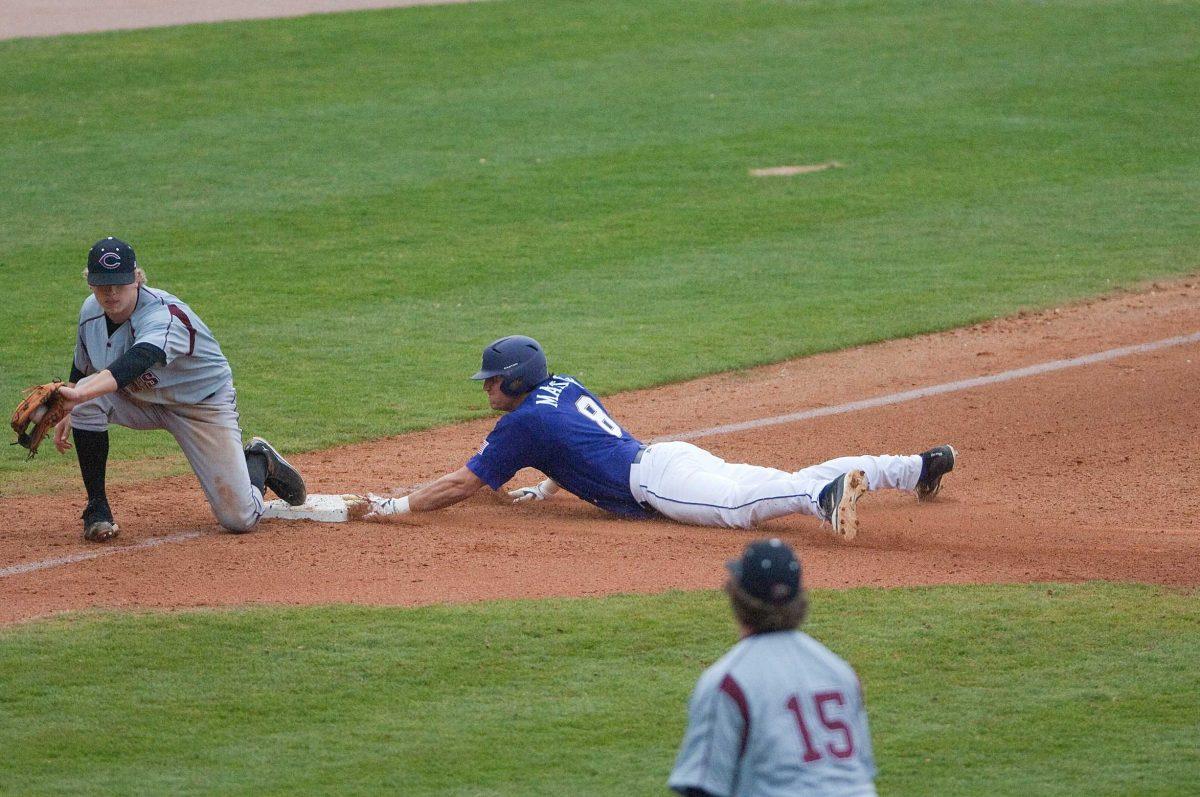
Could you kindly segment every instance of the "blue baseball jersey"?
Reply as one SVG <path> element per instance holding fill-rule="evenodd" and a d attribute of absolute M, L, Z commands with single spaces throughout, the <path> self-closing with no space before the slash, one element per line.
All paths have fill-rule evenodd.
<path fill-rule="evenodd" d="M 642 444 L 609 416 L 598 398 L 571 376 L 553 375 L 534 388 L 517 408 L 500 419 L 477 454 L 467 462 L 467 468 L 494 490 L 498 490 L 522 468 L 531 467 L 539 470 L 571 493 L 607 511 L 630 517 L 646 517 L 651 514 L 634 499 L 630 490 L 630 467 Z"/>

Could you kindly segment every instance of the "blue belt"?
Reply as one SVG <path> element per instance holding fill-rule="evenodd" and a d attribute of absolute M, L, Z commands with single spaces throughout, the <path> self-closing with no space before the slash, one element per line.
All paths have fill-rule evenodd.
<path fill-rule="evenodd" d="M 636 464 L 640 463 L 647 448 L 646 446 L 642 446 L 636 453 L 632 461 L 632 464 Z"/>

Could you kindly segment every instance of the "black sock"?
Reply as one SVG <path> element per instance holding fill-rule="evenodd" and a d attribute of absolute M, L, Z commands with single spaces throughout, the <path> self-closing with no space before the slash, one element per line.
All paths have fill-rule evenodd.
<path fill-rule="evenodd" d="M 112 514 L 107 501 L 105 480 L 106 476 L 106 467 L 109 450 L 109 436 L 107 431 L 99 432 L 77 429 L 72 429 L 73 439 L 80 467 L 81 474 L 88 497 L 88 503 L 83 514 L 83 520 L 112 520 Z"/>
<path fill-rule="evenodd" d="M 265 493 L 265 481 L 267 477 L 268 467 L 267 458 L 265 454 L 257 452 L 245 454 L 245 456 L 251 484 L 258 488 L 260 492 Z"/>

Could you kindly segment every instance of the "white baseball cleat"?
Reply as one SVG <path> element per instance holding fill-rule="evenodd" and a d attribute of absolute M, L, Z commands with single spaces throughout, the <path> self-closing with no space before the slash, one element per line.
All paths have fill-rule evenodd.
<path fill-rule="evenodd" d="M 855 470 L 847 473 L 833 480 L 822 489 L 818 499 L 822 519 L 831 523 L 835 534 L 847 540 L 855 539 L 858 531 L 858 522 L 856 505 L 857 501 L 868 489 L 868 484 L 864 470 Z"/>

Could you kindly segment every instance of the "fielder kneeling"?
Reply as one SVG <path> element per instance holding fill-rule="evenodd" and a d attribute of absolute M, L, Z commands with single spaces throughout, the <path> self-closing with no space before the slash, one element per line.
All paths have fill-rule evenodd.
<path fill-rule="evenodd" d="M 175 437 L 196 474 L 218 522 L 229 531 L 244 532 L 254 527 L 263 514 L 265 487 L 292 505 L 304 504 L 307 489 L 301 476 L 267 441 L 255 437 L 243 448 L 231 369 L 212 333 L 190 307 L 171 294 L 147 287 L 144 271 L 137 266 L 132 247 L 111 236 L 96 243 L 89 252 L 86 275 L 93 294 L 82 304 L 71 378 L 59 391 L 70 414 L 56 425 L 54 441 L 61 453 L 75 446 L 88 499 L 83 515 L 84 539 L 97 542 L 113 539 L 119 533 L 106 494 L 105 477 L 109 449 L 108 426 L 113 423 L 135 429 L 165 429 Z"/>

